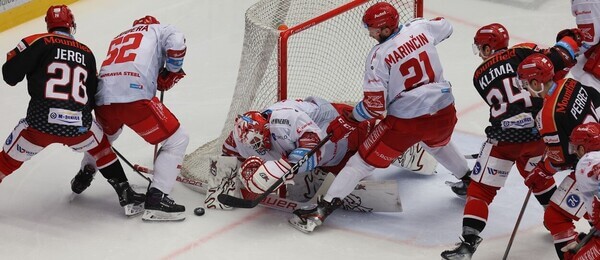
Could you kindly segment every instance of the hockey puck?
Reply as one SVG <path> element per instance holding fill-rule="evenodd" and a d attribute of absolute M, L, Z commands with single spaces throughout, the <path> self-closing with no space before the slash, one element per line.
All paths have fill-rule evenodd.
<path fill-rule="evenodd" d="M 194 209 L 194 214 L 198 216 L 201 216 L 205 214 L 205 209 L 201 207 L 198 207 Z"/>

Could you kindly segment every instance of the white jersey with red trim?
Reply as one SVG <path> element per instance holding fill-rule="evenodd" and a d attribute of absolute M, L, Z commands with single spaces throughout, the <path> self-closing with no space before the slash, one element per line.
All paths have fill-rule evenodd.
<path fill-rule="evenodd" d="M 411 118 L 434 113 L 454 102 L 450 83 L 444 79 L 442 66 L 435 46 L 450 36 L 453 30 L 452 25 L 443 18 L 431 20 L 418 19 L 399 27 L 399 31 L 391 36 L 385 41 L 373 47 L 368 56 L 366 62 L 363 87 L 364 93 L 363 100 L 356 106 L 353 115 L 359 120 L 381 117 L 385 113 L 400 118 Z"/>
<path fill-rule="evenodd" d="M 98 91 L 96 95 L 96 105 L 107 105 L 113 103 L 127 103 L 139 100 L 148 100 L 156 95 L 156 81 L 160 69 L 164 67 L 167 60 L 167 50 L 184 52 L 186 48 L 184 35 L 173 26 L 164 24 L 139 24 L 121 33 L 111 41 L 106 60 L 102 64 L 99 74 Z"/>
<path fill-rule="evenodd" d="M 230 155 L 239 154 L 240 157 L 245 158 L 252 156 L 257 156 L 266 161 L 275 160 L 288 156 L 292 151 L 298 148 L 302 148 L 303 144 L 300 139 L 306 133 L 315 133 L 319 139 L 311 143 L 319 143 L 327 134 L 325 130 L 327 126 L 338 114 L 336 110 L 329 103 L 330 109 L 324 108 L 325 104 L 319 104 L 311 102 L 308 97 L 306 101 L 298 100 L 286 100 L 275 103 L 261 112 L 269 117 L 269 122 L 271 149 L 267 151 L 257 150 L 243 144 L 238 137 L 231 133 L 223 145 L 224 154 Z M 317 166 L 333 166 L 338 164 L 343 158 L 348 148 L 348 143 L 346 139 L 342 139 L 338 143 L 328 142 L 320 149 L 319 157 L 316 163 Z"/>
<path fill-rule="evenodd" d="M 572 14 L 575 18 L 577 26 L 581 31 L 583 35 L 583 44 L 580 49 L 580 54 L 577 58 L 577 64 L 570 70 L 574 78 L 583 84 L 588 86 L 592 86 L 600 90 L 600 80 L 590 73 L 584 72 L 583 67 L 588 60 L 584 53 L 600 42 L 600 0 L 572 0 L 571 8 Z"/>
<path fill-rule="evenodd" d="M 592 204 L 594 195 L 600 196 L 599 187 L 600 189 L 600 180 L 597 179 L 600 174 L 600 151 L 593 151 L 585 154 L 579 161 L 576 166 L 575 172 L 577 181 L 576 183 L 579 190 L 583 195 L 582 201 L 588 206 L 587 212 L 592 215 Z"/>

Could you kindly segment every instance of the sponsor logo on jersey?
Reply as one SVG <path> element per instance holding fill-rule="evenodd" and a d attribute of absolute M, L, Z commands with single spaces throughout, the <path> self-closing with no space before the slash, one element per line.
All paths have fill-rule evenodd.
<path fill-rule="evenodd" d="M 26 154 L 26 155 L 31 157 L 36 155 L 38 153 L 29 151 L 21 146 L 22 145 L 17 144 L 16 148 L 19 153 Z"/>
<path fill-rule="evenodd" d="M 302 126 L 297 128 L 296 131 L 299 134 L 303 132 L 307 127 L 313 125 L 313 122 L 312 121 Z"/>
<path fill-rule="evenodd" d="M 516 115 L 509 118 L 505 119 L 501 122 L 502 124 L 502 128 L 514 128 L 516 129 L 531 128 L 535 126 L 533 117 L 532 117 L 531 113 L 523 113 Z"/>
<path fill-rule="evenodd" d="M 577 25 L 583 35 L 583 41 L 589 42 L 593 42 L 595 32 L 593 23 L 589 23 L 587 24 L 579 24 Z"/>
<path fill-rule="evenodd" d="M 97 144 L 95 140 L 96 139 L 94 139 L 90 137 L 86 142 L 78 144 L 77 146 L 72 146 L 71 148 L 75 151 L 77 152 L 86 151 L 90 149 L 85 149 L 95 144 Z"/>
<path fill-rule="evenodd" d="M 64 125 L 71 126 L 83 126 L 82 119 L 82 112 L 78 111 L 72 111 L 64 109 L 56 108 L 50 108 L 48 116 L 48 123 Z"/>
<path fill-rule="evenodd" d="M 581 198 L 578 195 L 574 194 L 569 194 L 571 195 L 567 196 L 566 201 L 565 201 L 568 207 L 573 208 L 575 208 L 579 206 L 581 202 Z"/>
<path fill-rule="evenodd" d="M 383 97 L 382 92 L 370 93 L 372 92 L 368 92 L 366 93 L 365 94 L 365 98 L 363 102 L 366 106 L 367 108 L 372 109 L 382 109 L 384 108 Z"/>
<path fill-rule="evenodd" d="M 499 175 L 501 177 L 507 177 L 509 172 L 508 171 L 504 171 L 488 167 L 487 169 L 488 173 L 489 174 L 495 176 L 495 175 Z"/>
<path fill-rule="evenodd" d="M 477 174 L 481 173 L 481 164 L 478 162 L 476 162 L 473 168 L 472 175 L 479 175 Z"/>
<path fill-rule="evenodd" d="M 13 139 L 13 134 L 11 133 L 7 138 L 5 142 L 5 145 L 10 145 L 12 143 Z"/>
<path fill-rule="evenodd" d="M 560 143 L 560 139 L 558 135 L 552 135 L 550 136 L 544 136 L 543 139 L 545 143 Z"/>
<path fill-rule="evenodd" d="M 272 118 L 270 122 L 272 124 L 288 125 L 289 127 L 290 123 L 288 119 Z"/>
<path fill-rule="evenodd" d="M 131 82 L 129 87 L 133 89 L 140 89 L 140 90 L 144 88 L 143 85 L 132 83 Z"/>

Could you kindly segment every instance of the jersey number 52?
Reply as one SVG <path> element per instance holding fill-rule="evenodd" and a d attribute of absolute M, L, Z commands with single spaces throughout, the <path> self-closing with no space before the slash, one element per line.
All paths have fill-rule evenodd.
<path fill-rule="evenodd" d="M 137 54 L 133 51 L 140 46 L 141 41 L 144 35 L 140 33 L 134 33 L 132 34 L 128 34 L 124 36 L 115 38 L 111 41 L 106 60 L 102 63 L 102 67 L 114 63 L 121 63 L 135 60 Z"/>

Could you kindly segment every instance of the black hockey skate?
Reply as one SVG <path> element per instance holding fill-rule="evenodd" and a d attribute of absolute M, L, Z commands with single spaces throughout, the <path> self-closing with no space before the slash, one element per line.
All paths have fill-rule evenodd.
<path fill-rule="evenodd" d="M 298 209 L 293 212 L 294 216 L 287 221 L 292 225 L 292 226 L 300 231 L 305 233 L 309 233 L 313 231 L 316 227 L 322 225 L 325 220 L 333 211 L 342 206 L 343 202 L 339 198 L 335 198 L 330 202 L 325 201 L 322 196 L 317 199 L 317 206 L 312 208 L 306 209 Z"/>
<path fill-rule="evenodd" d="M 442 259 L 451 260 L 471 260 L 472 256 L 483 239 L 476 235 L 470 235 L 463 240 L 461 237 L 461 242 L 457 244 L 456 248 L 452 250 L 448 250 L 441 253 Z"/>
<path fill-rule="evenodd" d="M 168 195 L 153 187 L 147 192 L 147 195 L 145 205 L 145 210 L 142 219 L 145 221 L 181 221 L 185 219 L 185 206 L 177 204 L 172 199 L 168 197 Z"/>
<path fill-rule="evenodd" d="M 71 188 L 74 193 L 79 194 L 80 194 L 89 187 L 94 177 L 96 172 L 95 168 L 91 165 L 85 165 L 83 169 L 78 172 L 71 181 Z"/>
<path fill-rule="evenodd" d="M 469 170 L 458 182 L 454 182 L 446 181 L 446 184 L 451 187 L 451 189 L 455 194 L 461 198 L 466 199 L 467 189 L 471 181 L 470 174 L 471 176 L 471 170 Z"/>
<path fill-rule="evenodd" d="M 146 199 L 146 195 L 139 193 L 135 192 L 131 187 L 127 181 L 119 183 L 113 179 L 109 179 L 108 181 L 110 185 L 114 188 L 117 193 L 119 200 L 120 205 L 124 208 L 126 216 L 134 216 L 138 215 L 142 213 L 144 209 L 144 203 Z"/>

